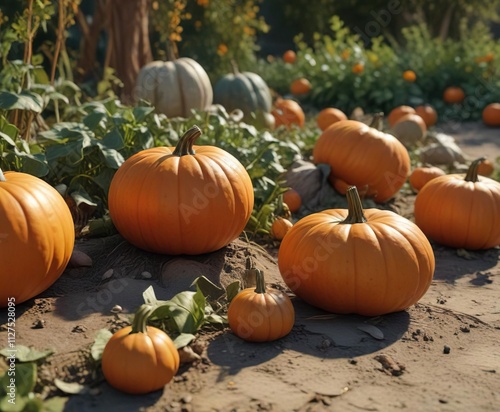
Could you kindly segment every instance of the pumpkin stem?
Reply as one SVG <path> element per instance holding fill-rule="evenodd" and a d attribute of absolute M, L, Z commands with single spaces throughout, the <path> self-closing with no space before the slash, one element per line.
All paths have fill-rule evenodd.
<path fill-rule="evenodd" d="M 256 280 L 256 284 L 255 293 L 266 293 L 266 287 L 264 275 L 263 271 L 258 269 L 255 269 Z"/>
<path fill-rule="evenodd" d="M 142 304 L 136 312 L 133 319 L 132 328 L 130 334 L 137 333 L 147 333 L 147 321 L 148 319 L 154 311 L 155 307 L 149 304 Z"/>
<path fill-rule="evenodd" d="M 365 223 L 367 220 L 364 215 L 363 210 L 362 203 L 357 190 L 356 186 L 351 186 L 347 189 L 346 194 L 348 205 L 348 216 L 339 224 L 348 224 Z"/>
<path fill-rule="evenodd" d="M 6 180 L 5 176 L 4 175 L 2 170 L 0 168 L 0 182 L 5 182 Z"/>
<path fill-rule="evenodd" d="M 179 156 L 189 155 L 193 155 L 196 153 L 193 149 L 193 145 L 196 140 L 202 133 L 200 128 L 195 125 L 185 132 L 183 136 L 179 140 L 172 155 Z"/>
<path fill-rule="evenodd" d="M 178 56 L 178 49 L 176 43 L 173 41 L 168 41 L 166 45 L 166 53 L 167 61 L 173 61 L 177 60 Z"/>
<path fill-rule="evenodd" d="M 484 156 L 473 161 L 469 167 L 466 175 L 464 179 L 465 181 L 476 182 L 479 180 L 478 177 L 478 168 L 481 163 L 486 159 Z"/>
<path fill-rule="evenodd" d="M 374 114 L 369 125 L 369 126 L 378 130 L 382 130 L 383 124 L 383 120 L 384 116 L 383 112 L 379 112 Z"/>
<path fill-rule="evenodd" d="M 239 74 L 239 69 L 237 64 L 235 60 L 231 59 L 230 63 L 232 68 L 232 73 L 235 75 Z"/>

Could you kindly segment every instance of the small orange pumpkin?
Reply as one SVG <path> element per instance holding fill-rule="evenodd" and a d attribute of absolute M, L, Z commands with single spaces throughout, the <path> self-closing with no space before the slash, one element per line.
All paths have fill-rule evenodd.
<path fill-rule="evenodd" d="M 271 230 L 270 233 L 273 238 L 277 240 L 282 240 L 284 237 L 293 226 L 293 224 L 290 220 L 282 218 L 283 217 L 277 217 L 273 222 L 271 226 Z"/>
<path fill-rule="evenodd" d="M 445 246 L 475 250 L 492 248 L 500 244 L 500 183 L 490 178 L 478 175 L 477 171 L 479 164 L 485 160 L 483 157 L 472 162 L 465 176 L 461 174 L 450 174 L 436 178 L 427 183 L 419 192 L 416 197 L 414 207 L 415 222 L 428 237 Z"/>
<path fill-rule="evenodd" d="M 294 308 L 289 297 L 283 292 L 273 288 L 266 288 L 265 280 L 263 271 L 256 269 L 256 288 L 247 288 L 238 293 L 231 302 L 228 309 L 228 322 L 233 333 L 242 339 L 253 342 L 269 342 L 284 337 L 292 330 L 295 319 L 295 313 Z"/>
<path fill-rule="evenodd" d="M 438 118 L 436 110 L 430 105 L 426 104 L 427 105 L 420 105 L 415 108 L 415 110 L 416 114 L 420 116 L 424 121 L 426 125 L 428 128 L 436 124 L 437 122 L 437 118 Z"/>
<path fill-rule="evenodd" d="M 8 171 L 4 174 L 0 169 L 0 307 L 7 307 L 9 299 L 14 298 L 16 304 L 22 303 L 46 290 L 62 275 L 70 259 L 74 247 L 75 233 L 73 218 L 64 198 L 51 186 L 41 179 L 26 173 Z"/>
<path fill-rule="evenodd" d="M 132 326 L 127 326 L 114 333 L 106 345 L 102 355 L 102 370 L 105 378 L 110 385 L 119 390 L 131 394 L 144 394 L 158 390 L 170 382 L 177 372 L 180 364 L 180 359 L 178 351 L 169 336 L 161 330 L 151 326 L 147 326 L 147 320 L 154 310 L 151 305 L 143 304 L 135 314 Z"/>
<path fill-rule="evenodd" d="M 309 80 L 305 78 L 298 78 L 293 81 L 290 86 L 290 92 L 295 95 L 302 95 L 306 94 L 310 92 L 312 88 L 312 86 Z"/>
<path fill-rule="evenodd" d="M 409 106 L 405 105 L 401 105 L 391 110 L 387 118 L 388 123 L 390 127 L 393 127 L 396 122 L 403 116 L 407 114 L 416 114 L 415 109 Z"/>
<path fill-rule="evenodd" d="M 450 86 L 445 89 L 443 93 L 443 99 L 446 103 L 453 104 L 458 104 L 463 102 L 465 98 L 465 94 L 462 88 L 454 86 Z"/>
<path fill-rule="evenodd" d="M 300 195 L 296 190 L 292 189 L 288 189 L 287 191 L 283 193 L 283 202 L 288 206 L 289 210 L 293 213 L 297 212 L 300 208 L 302 204 L 302 200 Z"/>
<path fill-rule="evenodd" d="M 493 103 L 489 104 L 483 109 L 482 114 L 482 118 L 485 125 L 493 127 L 497 127 L 500 126 L 500 103 Z"/>
<path fill-rule="evenodd" d="M 410 175 L 409 180 L 410 185 L 414 190 L 418 192 L 423 186 L 431 180 L 438 177 L 446 174 L 446 172 L 441 169 L 437 167 L 431 166 L 433 167 L 418 167 L 414 169 Z"/>
<path fill-rule="evenodd" d="M 490 161 L 486 159 L 480 163 L 477 170 L 479 175 L 488 177 L 491 176 L 495 168 L 494 164 Z"/>
<path fill-rule="evenodd" d="M 347 117 L 344 112 L 336 108 L 329 107 L 321 110 L 317 117 L 317 122 L 318 126 L 322 131 L 334 123 L 341 120 L 347 120 Z"/>
<path fill-rule="evenodd" d="M 419 228 L 409 220 L 391 211 L 374 208 L 364 210 L 355 186 L 347 190 L 348 209 L 332 209 L 309 215 L 298 221 L 283 240 L 278 253 L 279 270 L 285 282 L 297 296 L 310 304 L 330 312 L 345 314 L 353 313 L 369 316 L 377 316 L 406 309 L 418 301 L 428 289 L 432 281 L 435 265 L 433 250 L 428 240 Z"/>
<path fill-rule="evenodd" d="M 299 104 L 295 101 L 290 99 L 277 99 L 274 104 L 274 108 L 271 113 L 275 117 L 276 123 L 276 127 L 283 125 L 290 129 L 294 124 L 302 128 L 305 123 L 305 115 L 303 110 Z"/>
<path fill-rule="evenodd" d="M 289 50 L 285 51 L 282 57 L 284 61 L 285 62 L 291 64 L 295 63 L 296 59 L 296 52 L 292 50 Z"/>

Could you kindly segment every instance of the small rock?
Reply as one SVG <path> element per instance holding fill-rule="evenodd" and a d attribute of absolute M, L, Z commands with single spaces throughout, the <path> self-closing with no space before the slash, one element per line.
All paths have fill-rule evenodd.
<path fill-rule="evenodd" d="M 68 263 L 68 266 L 73 268 L 86 267 L 91 267 L 93 264 L 92 258 L 85 253 L 77 250 L 73 250 L 72 254 Z"/>
<path fill-rule="evenodd" d="M 151 273 L 147 271 L 144 271 L 141 273 L 141 277 L 144 279 L 150 279 L 152 278 L 152 274 Z"/>
<path fill-rule="evenodd" d="M 181 402 L 185 404 L 191 403 L 193 398 L 194 397 L 190 394 L 188 394 L 186 395 L 181 398 Z"/>
<path fill-rule="evenodd" d="M 40 329 L 45 327 L 46 321 L 42 319 L 37 319 L 33 324 L 31 328 L 34 329 Z"/>
<path fill-rule="evenodd" d="M 353 365 L 357 365 L 358 361 L 355 359 L 349 359 L 348 362 Z"/>
<path fill-rule="evenodd" d="M 123 308 L 119 305 L 114 305 L 112 309 L 111 308 L 111 312 L 117 314 L 122 312 L 123 310 Z"/>
<path fill-rule="evenodd" d="M 180 362 L 181 364 L 186 363 L 191 363 L 195 361 L 200 360 L 201 358 L 198 354 L 193 351 L 191 347 L 187 346 L 183 347 L 183 348 L 179 349 Z"/>
<path fill-rule="evenodd" d="M 443 353 L 445 354 L 449 354 L 451 350 L 451 348 L 449 346 L 445 345 L 444 345 L 443 349 Z"/>
<path fill-rule="evenodd" d="M 470 328 L 466 326 L 462 326 L 461 328 L 460 326 L 460 330 L 465 333 L 470 333 Z"/>
<path fill-rule="evenodd" d="M 386 354 L 382 354 L 375 356 L 375 360 L 379 362 L 382 366 L 384 372 L 388 373 L 394 376 L 399 376 L 403 374 L 406 368 L 405 365 L 402 364 L 393 359 L 392 357 Z"/>
<path fill-rule="evenodd" d="M 74 327 L 71 332 L 76 333 L 83 333 L 87 331 L 87 327 L 83 325 L 78 325 Z"/>
<path fill-rule="evenodd" d="M 103 274 L 101 279 L 104 280 L 108 279 L 112 277 L 114 272 L 114 269 L 110 269 L 108 270 Z"/>

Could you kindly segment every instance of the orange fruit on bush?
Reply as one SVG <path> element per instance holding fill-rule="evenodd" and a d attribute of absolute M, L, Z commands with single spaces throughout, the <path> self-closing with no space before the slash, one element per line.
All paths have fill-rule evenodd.
<path fill-rule="evenodd" d="M 410 70 L 407 70 L 403 72 L 403 76 L 404 80 L 408 81 L 409 82 L 414 82 L 416 79 L 416 75 L 414 71 Z"/>
<path fill-rule="evenodd" d="M 412 107 L 405 105 L 400 105 L 402 106 L 398 106 L 391 110 L 388 116 L 387 120 L 390 127 L 394 126 L 394 125 L 399 119 L 405 115 L 410 114 L 414 114 L 417 112 Z"/>
<path fill-rule="evenodd" d="M 289 50 L 285 51 L 282 57 L 285 62 L 288 63 L 292 64 L 295 63 L 296 59 L 296 53 L 292 50 Z"/>
<path fill-rule="evenodd" d="M 347 117 L 344 112 L 336 108 L 330 107 L 324 109 L 320 111 L 317 117 L 317 121 L 318 127 L 322 130 L 324 130 L 332 124 L 338 121 L 343 120 L 347 120 Z"/>
<path fill-rule="evenodd" d="M 305 78 L 298 78 L 293 81 L 290 86 L 290 92 L 295 95 L 299 95 L 306 94 L 312 89 L 312 86 L 309 80 Z"/>
<path fill-rule="evenodd" d="M 435 109 L 431 106 L 427 104 L 425 105 L 421 105 L 416 107 L 415 110 L 416 114 L 418 114 L 424 121 L 427 127 L 431 127 L 437 123 L 437 113 Z"/>
<path fill-rule="evenodd" d="M 462 88 L 454 86 L 451 86 L 446 88 L 443 94 L 443 99 L 446 103 L 453 104 L 457 104 L 462 102 L 465 98 L 465 94 Z"/>
<path fill-rule="evenodd" d="M 482 117 L 484 124 L 494 127 L 500 126 L 500 103 L 492 103 L 490 104 L 489 104 L 483 109 L 482 113 Z"/>

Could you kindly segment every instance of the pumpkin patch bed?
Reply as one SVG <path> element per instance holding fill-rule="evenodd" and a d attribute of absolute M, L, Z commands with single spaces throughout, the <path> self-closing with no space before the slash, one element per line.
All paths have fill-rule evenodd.
<path fill-rule="evenodd" d="M 446 247 L 431 241 L 435 262 L 435 274 L 425 295 L 407 309 L 393 313 L 369 316 L 329 313 L 308 304 L 293 294 L 283 280 L 277 264 L 280 242 L 272 239 L 256 244 L 242 236 L 220 249 L 207 254 L 169 256 L 141 250 L 116 234 L 100 238 L 77 239 L 75 249 L 89 258 L 75 263 L 74 259 L 55 283 L 43 293 L 16 306 L 16 345 L 54 351 L 37 361 L 39 381 L 35 390 L 66 399 L 66 409 L 81 411 L 244 411 L 399 410 L 476 410 L 493 411 L 497 409 L 500 378 L 499 337 L 500 247 L 473 251 Z M 213 284 L 226 291 L 238 280 L 242 287 L 254 288 L 253 268 L 263 271 L 268 291 L 289 297 L 295 311 L 292 330 L 279 339 L 262 342 L 251 342 L 238 337 L 227 324 L 206 323 L 189 343 L 179 350 L 180 366 L 174 377 L 160 390 L 132 396 L 112 387 L 106 380 L 96 355 L 103 330 L 111 335 L 131 325 L 132 315 L 144 302 L 146 291 L 152 289 L 158 300 L 168 301 L 184 291 L 196 290 L 193 283 L 203 277 L 207 285 Z M 475 129 L 464 124 L 462 135 L 446 129 L 439 130 L 457 136 L 457 143 L 469 158 L 479 157 L 483 147 L 488 147 L 488 158 L 499 151 L 494 133 L 477 135 Z M 384 207 L 414 221 L 413 210 L 417 193 L 406 184 Z M 0 335 L 5 347 L 8 339 L 7 313 L 2 311 L 0 318 Z M 115 358 L 105 366 L 117 373 L 124 360 Z M 0 371 L 9 367 L 1 357 Z M 306 209 L 309 205 L 306 198 L 303 203 Z"/>

